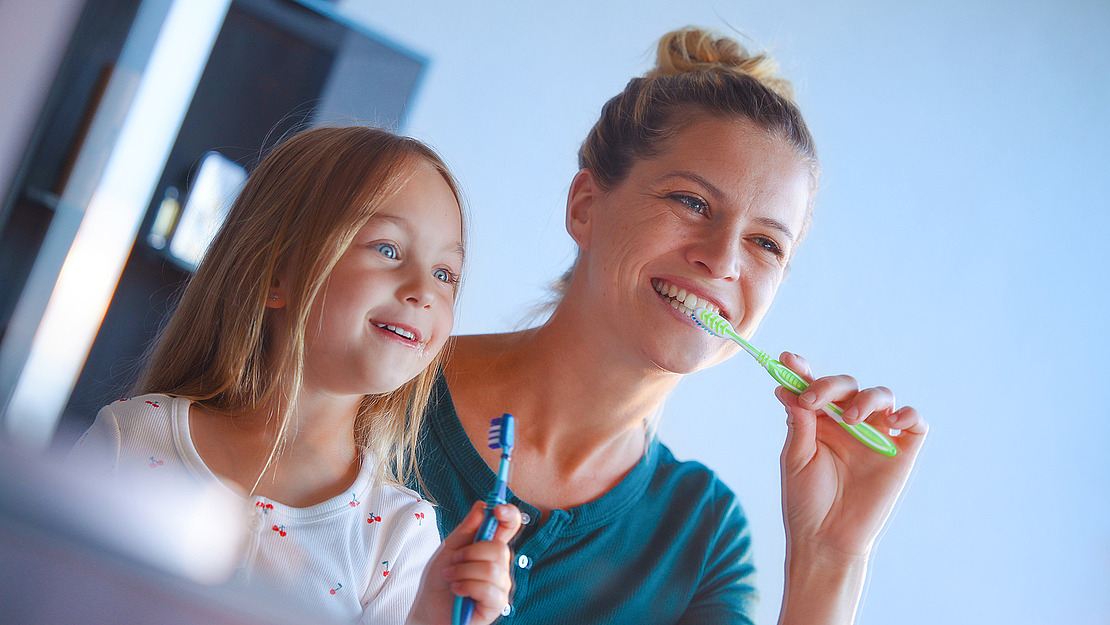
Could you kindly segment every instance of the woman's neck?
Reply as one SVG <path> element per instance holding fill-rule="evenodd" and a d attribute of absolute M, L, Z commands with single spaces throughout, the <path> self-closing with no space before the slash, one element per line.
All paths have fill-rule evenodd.
<path fill-rule="evenodd" d="M 564 507 L 594 499 L 617 483 L 638 461 L 644 452 L 646 422 L 655 417 L 680 376 L 642 366 L 619 349 L 604 332 L 560 309 L 542 327 L 511 334 L 459 337 L 447 367 L 447 377 L 459 417 L 479 452 L 493 466 L 496 456 L 480 444 L 489 418 L 509 411 L 518 418 L 516 455 L 530 466 L 548 472 L 549 482 L 536 477 L 531 498 L 519 489 L 522 473 L 515 474 L 514 490 L 532 504 L 543 506 L 539 499 L 547 498 L 553 507 Z M 563 493 L 556 484 L 568 485 Z M 576 494 L 585 501 L 574 502 Z M 579 491 L 569 486 L 578 483 Z"/>

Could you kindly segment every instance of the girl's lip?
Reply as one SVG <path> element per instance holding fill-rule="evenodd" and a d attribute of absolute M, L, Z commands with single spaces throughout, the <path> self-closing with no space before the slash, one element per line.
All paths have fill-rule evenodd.
<path fill-rule="evenodd" d="M 384 333 L 408 345 L 419 345 L 424 341 L 421 332 L 415 327 L 405 324 L 389 321 L 382 321 L 371 319 L 370 321 L 372 325 Z M 410 338 L 397 333 L 390 329 L 391 327 L 407 333 L 415 338 Z"/>

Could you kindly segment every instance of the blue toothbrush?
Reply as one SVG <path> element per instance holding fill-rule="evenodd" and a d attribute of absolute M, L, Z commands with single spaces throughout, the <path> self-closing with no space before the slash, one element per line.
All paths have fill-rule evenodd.
<path fill-rule="evenodd" d="M 493 511 L 496 506 L 507 502 L 507 483 L 515 434 L 515 418 L 506 412 L 502 417 L 491 419 L 488 442 L 490 449 L 502 449 L 497 479 L 494 487 L 485 499 L 486 506 L 482 522 L 475 537 L 474 542 L 493 540 L 498 523 Z M 468 597 L 455 597 L 452 618 L 453 625 L 469 625 L 474 610 L 474 600 Z"/>

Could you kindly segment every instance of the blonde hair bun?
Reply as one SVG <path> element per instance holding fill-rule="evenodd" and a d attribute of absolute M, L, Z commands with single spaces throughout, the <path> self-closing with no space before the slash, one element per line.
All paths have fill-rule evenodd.
<path fill-rule="evenodd" d="M 666 33 L 658 43 L 656 67 L 646 74 L 644 78 L 657 78 L 687 73 L 709 71 L 728 71 L 746 74 L 751 76 L 779 95 L 793 102 L 794 98 L 792 83 L 778 75 L 779 66 L 773 57 L 765 53 L 753 54 L 734 40 L 697 27 L 690 26 Z"/>

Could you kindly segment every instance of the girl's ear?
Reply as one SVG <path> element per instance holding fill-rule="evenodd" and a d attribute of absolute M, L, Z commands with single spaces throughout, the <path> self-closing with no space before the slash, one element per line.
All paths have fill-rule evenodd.
<path fill-rule="evenodd" d="M 580 249 L 588 249 L 592 223 L 592 211 L 600 192 L 592 173 L 589 169 L 581 169 L 574 178 L 569 190 L 567 203 L 566 222 L 567 231 L 575 241 Z"/>
<path fill-rule="evenodd" d="M 266 308 L 279 309 L 285 307 L 287 303 L 287 299 L 286 294 L 280 279 L 275 278 L 267 296 L 266 303 Z"/>

